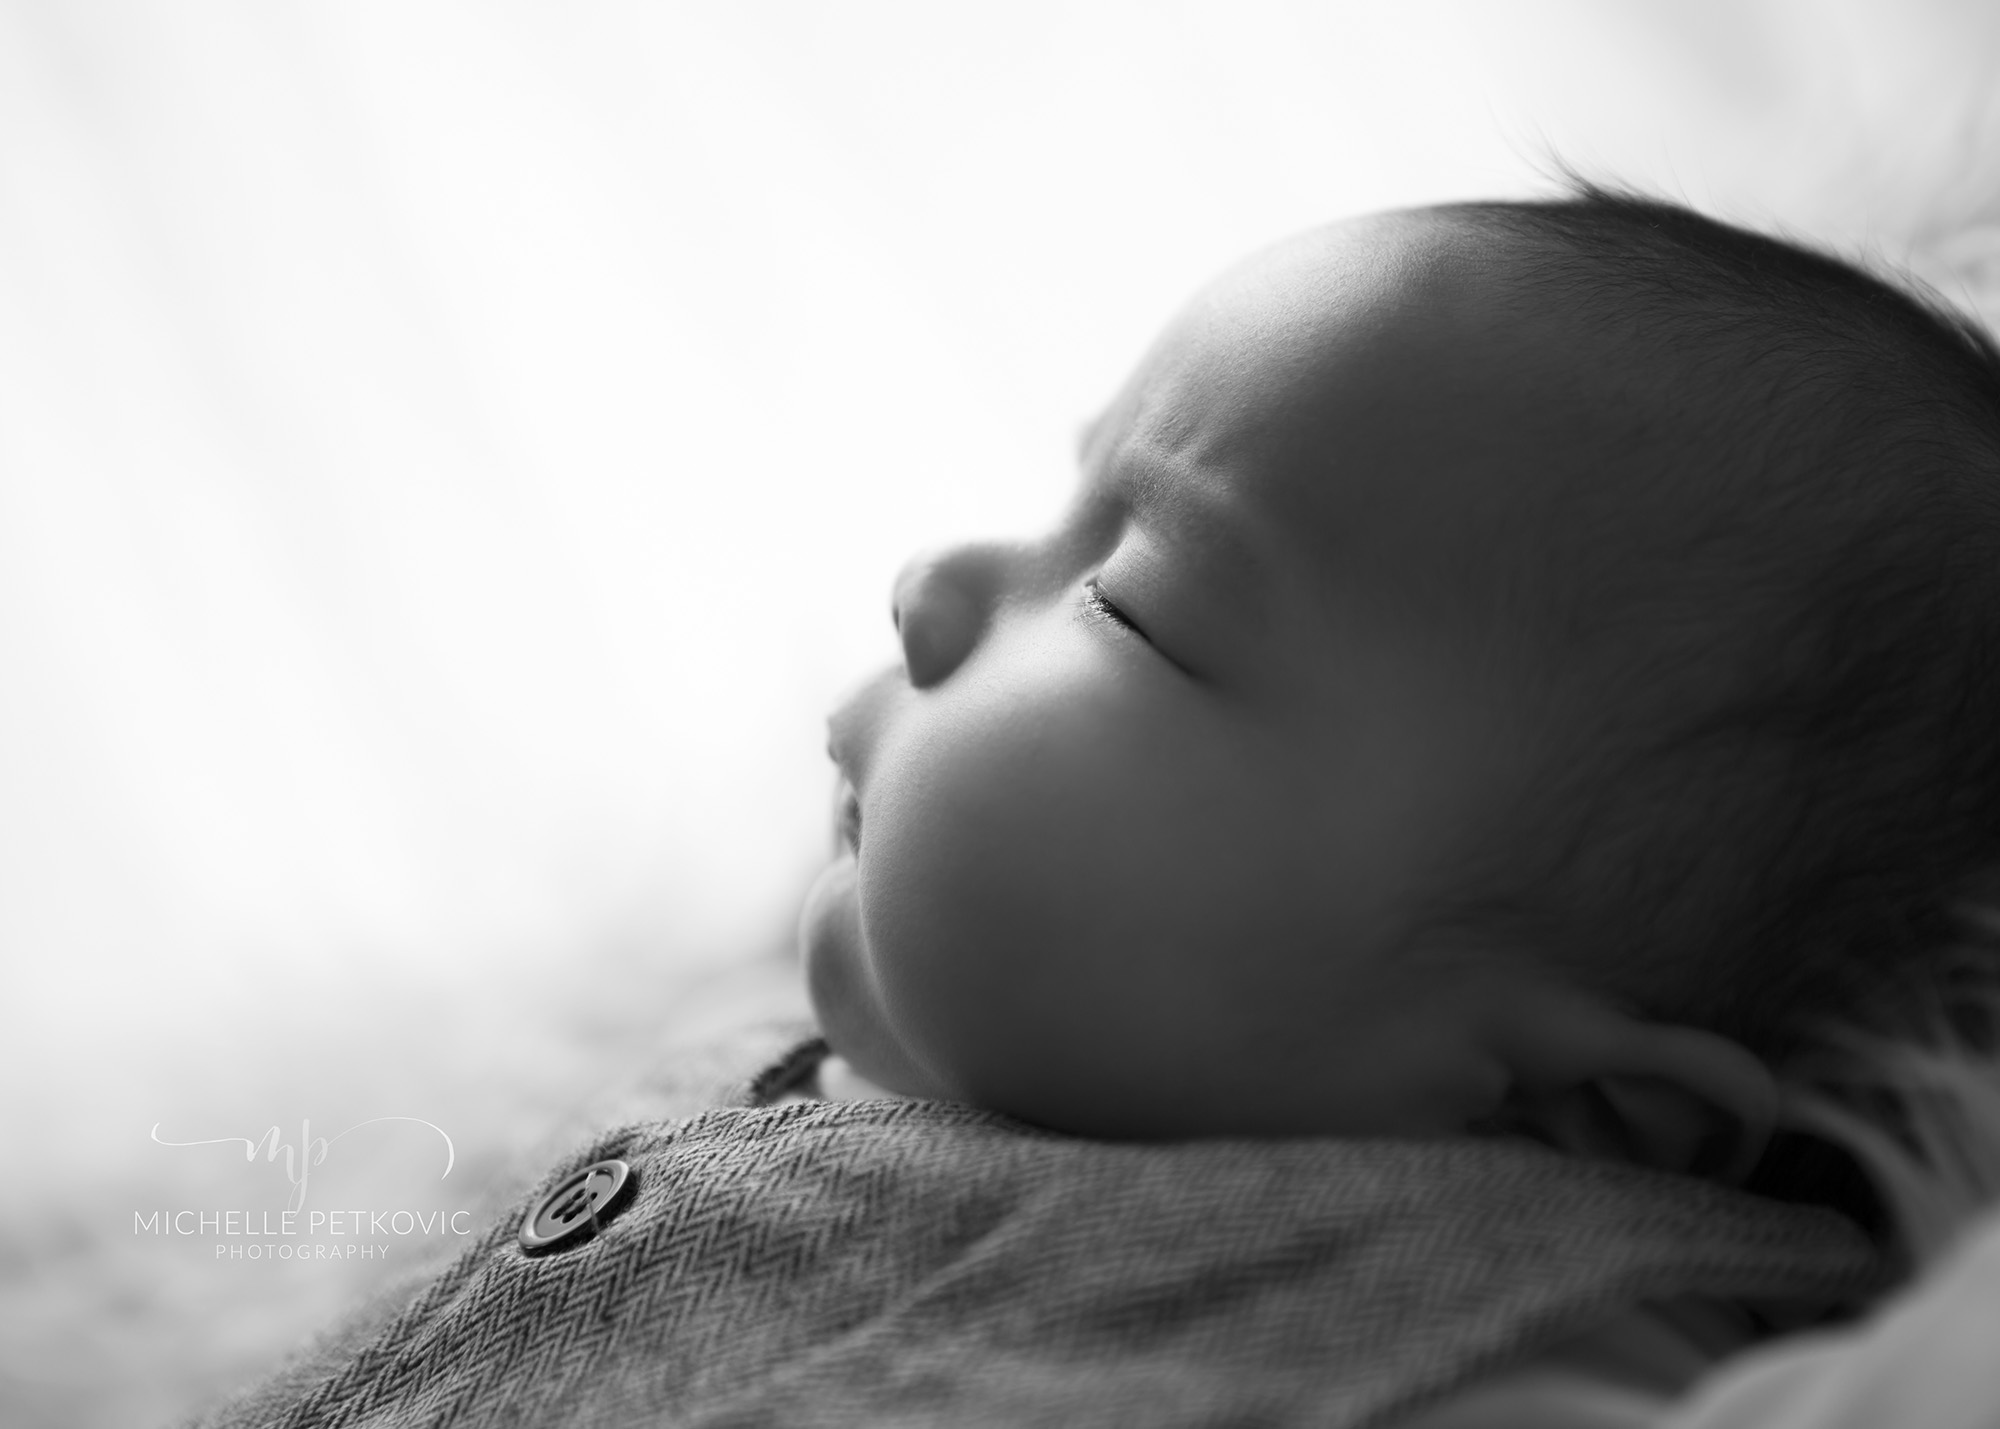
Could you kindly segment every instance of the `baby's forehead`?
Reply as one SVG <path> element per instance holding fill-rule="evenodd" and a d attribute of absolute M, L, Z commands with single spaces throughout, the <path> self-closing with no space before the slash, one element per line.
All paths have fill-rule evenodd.
<path fill-rule="evenodd" d="M 1647 365 L 1644 344 L 1617 342 L 1618 302 L 1580 279 L 1588 262 L 1579 254 L 1570 273 L 1512 236 L 1448 208 L 1376 215 L 1307 232 L 1256 255 L 1206 287 L 1163 333 L 1127 387 L 1128 414 L 1154 439 L 1218 450 L 1282 448 L 1314 434 L 1364 441 L 1370 417 L 1404 418 L 1441 433 L 1461 431 L 1480 421 L 1497 434 L 1514 425 L 1550 434 L 1535 418 L 1558 406 L 1602 405 L 1608 366 L 1627 373 Z"/>
<path fill-rule="evenodd" d="M 1402 560 L 1476 537 L 1489 543 L 1520 526 L 1512 517 L 1533 506 L 1543 525 L 1564 520 L 1565 495 L 1611 479 L 1641 429 L 1655 445 L 1686 397 L 1641 347 L 1620 352 L 1612 323 L 1585 298 L 1553 298 L 1524 257 L 1465 217 L 1435 210 L 1385 215 L 1315 231 L 1259 255 L 1205 289 L 1164 334 L 1097 427 L 1088 458 L 1101 469 L 1130 469 L 1197 494 L 1196 506 L 1293 534 L 1314 533 L 1340 555 Z M 1682 421 L 1688 441 L 1697 439 L 1702 424 Z"/>
<path fill-rule="evenodd" d="M 1767 461 L 1777 419 L 1770 406 L 1717 398 L 1735 378 L 1730 351 L 1704 368 L 1661 347 L 1650 328 L 1589 270 L 1550 272 L 1546 254 L 1526 253 L 1448 211 L 1386 216 L 1306 235 L 1256 257 L 1200 294 L 1155 346 L 1098 426 L 1086 462 L 1090 487 L 1126 491 L 1182 517 L 1184 531 L 1209 523 L 1263 572 L 1264 607 L 1391 641 L 1441 636 L 1455 646 L 1506 651 L 1580 672 L 1579 653 L 1628 636 L 1707 628 L 1707 613 L 1799 533 Z M 1811 431 L 1786 436 L 1810 462 Z"/>

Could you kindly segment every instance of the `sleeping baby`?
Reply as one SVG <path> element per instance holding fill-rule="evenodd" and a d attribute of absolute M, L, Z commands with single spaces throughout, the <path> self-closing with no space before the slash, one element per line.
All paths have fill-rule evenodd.
<path fill-rule="evenodd" d="M 1947 910 L 2000 838 L 2000 358 L 1981 336 L 1849 267 L 1673 209 L 1594 193 L 1562 204 L 1464 206 L 1367 218 L 1284 243 L 1222 279 L 1169 329 L 1086 439 L 1083 489 L 1060 526 L 1039 541 L 953 549 L 911 564 L 893 596 L 904 659 L 834 715 L 848 849 L 814 888 L 803 934 L 814 1002 L 832 1045 L 860 1076 L 892 1092 L 972 1102 L 1083 1136 L 1462 1135 L 1481 1128 L 1614 1117 L 1649 1157 L 1746 1170 L 1773 1124 L 1775 1071 L 1830 1020 L 1876 1022 L 1948 939 Z"/>
<path fill-rule="evenodd" d="M 1344 223 L 1280 245 L 1222 278 L 1172 325 L 1084 441 L 1082 490 L 1049 535 L 920 557 L 897 580 L 892 607 L 905 658 L 834 715 L 845 849 L 811 895 L 803 936 L 814 1004 L 837 1056 L 820 1073 L 827 1096 L 903 1095 L 961 1100 L 1084 1137 L 1471 1137 L 1513 1132 L 1583 1155 L 1741 1183 L 1767 1151 L 1786 1068 L 1830 1026 L 1916 1026 L 1930 954 L 1952 947 L 1949 913 L 2000 837 L 2000 357 L 1972 328 L 1846 265 L 1664 205 L 1589 190 L 1560 204 L 1455 206 Z"/>
<path fill-rule="evenodd" d="M 1084 440 L 1082 489 L 1048 535 L 922 557 L 894 587 L 902 659 L 833 716 L 843 850 L 810 894 L 801 940 L 820 1031 L 719 1107 L 601 1135 L 416 1297 L 342 1334 L 220 1423 L 1628 1425 L 1643 1422 L 1710 1365 L 1782 1328 L 1852 1311 L 1885 1283 L 1878 1244 L 1827 1202 L 1867 1210 L 1779 1135 L 1780 1092 L 1833 1026 L 1903 1034 L 1923 1013 L 1955 935 L 1951 911 L 2000 839 L 2000 356 L 1968 326 L 1845 264 L 1663 204 L 1589 189 L 1555 202 L 1457 205 L 1346 222 L 1281 244 L 1221 278 L 1173 323 Z"/>

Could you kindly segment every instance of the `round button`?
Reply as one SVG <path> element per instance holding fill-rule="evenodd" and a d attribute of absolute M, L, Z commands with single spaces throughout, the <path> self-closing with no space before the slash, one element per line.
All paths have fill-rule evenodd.
<path fill-rule="evenodd" d="M 536 1205 L 522 1223 L 517 1239 L 525 1251 L 539 1252 L 582 1243 L 622 1210 L 637 1182 L 626 1162 L 612 1159 L 596 1162 L 565 1179 Z"/>

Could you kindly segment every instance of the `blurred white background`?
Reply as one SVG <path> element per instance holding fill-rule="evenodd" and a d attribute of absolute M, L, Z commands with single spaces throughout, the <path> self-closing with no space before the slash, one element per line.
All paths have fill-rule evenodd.
<path fill-rule="evenodd" d="M 0 1134 L 0 1406 L 15 1423 L 150 1422 L 252 1367 L 325 1312 L 345 1286 L 218 1266 L 130 1236 L 131 1209 L 210 1196 L 146 1131 L 192 1138 L 410 1114 L 450 1127 L 471 1167 L 494 1160 L 632 1059 L 707 969 L 780 953 L 827 833 L 821 717 L 847 683 L 890 655 L 887 584 L 912 548 L 949 537 L 1033 527 L 1067 492 L 1073 437 L 1175 305 L 1218 267 L 1292 229 L 1383 205 L 1540 191 L 1548 153 L 1721 211 L 1979 277 L 1991 261 L 2000 9 L 1983 0 L 1401 0 L 1391 3 L 664 3 L 660 0 L 0 0 Z"/>

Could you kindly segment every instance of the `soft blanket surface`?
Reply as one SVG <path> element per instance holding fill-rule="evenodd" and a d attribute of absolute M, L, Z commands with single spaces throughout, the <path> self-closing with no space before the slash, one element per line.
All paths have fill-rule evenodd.
<path fill-rule="evenodd" d="M 353 1328 L 213 1421 L 217 1425 L 1030 1424 L 1380 1424 L 1581 1331 L 1610 1309 L 1678 1295 L 1830 1299 L 1866 1291 L 1879 1272 L 1871 1247 L 1842 1219 L 1676 1178 L 1589 1164 L 1516 1142 L 1211 1141 L 1171 1145 L 1103 1144 L 1042 1133 L 990 1113 L 941 1103 L 871 1101 L 724 1107 L 613 1131 L 574 1155 L 400 1313 Z M 530 1257 L 514 1239 L 520 1216 L 565 1175 L 606 1156 L 627 1160 L 639 1183 L 632 1203 L 580 1248 Z"/>

